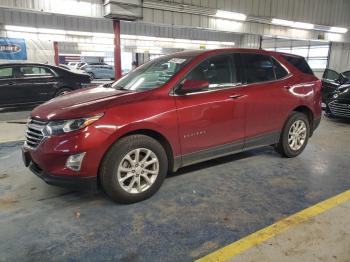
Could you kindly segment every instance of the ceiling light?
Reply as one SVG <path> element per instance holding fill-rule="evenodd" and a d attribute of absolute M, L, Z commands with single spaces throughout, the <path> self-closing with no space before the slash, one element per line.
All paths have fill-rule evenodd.
<path fill-rule="evenodd" d="M 280 19 L 273 18 L 271 22 L 273 24 L 285 26 L 293 26 L 294 22 L 292 21 Z"/>
<path fill-rule="evenodd" d="M 12 31 L 29 32 L 33 33 L 37 33 L 37 28 L 31 27 L 14 26 L 10 25 L 5 25 L 5 30 Z"/>
<path fill-rule="evenodd" d="M 214 15 L 217 17 L 222 18 L 235 20 L 244 21 L 248 18 L 247 17 L 245 14 L 233 12 L 225 11 L 221 10 L 217 10 L 216 14 Z"/>
<path fill-rule="evenodd" d="M 298 22 L 294 22 L 292 26 L 293 27 L 303 29 L 313 29 L 314 27 L 314 25 L 309 23 Z"/>
<path fill-rule="evenodd" d="M 279 19 L 273 18 L 271 21 L 272 24 L 274 24 L 278 25 L 291 27 L 303 29 L 313 29 L 314 27 L 314 25 L 309 23 L 297 22 L 292 21 L 288 20 Z"/>
<path fill-rule="evenodd" d="M 338 33 L 343 33 L 341 34 L 347 33 L 348 29 L 347 28 L 337 27 L 332 27 L 328 30 L 331 32 Z"/>
<path fill-rule="evenodd" d="M 36 30 L 40 33 L 47 34 L 58 34 L 62 35 L 66 34 L 66 31 L 64 30 L 55 29 L 43 28 L 39 28 Z"/>

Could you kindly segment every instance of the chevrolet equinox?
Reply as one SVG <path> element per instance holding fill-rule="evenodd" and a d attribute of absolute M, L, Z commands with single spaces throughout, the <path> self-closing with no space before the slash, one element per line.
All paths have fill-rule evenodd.
<path fill-rule="evenodd" d="M 130 203 L 143 200 L 153 195 L 160 187 L 168 171 L 175 171 L 185 166 L 222 156 L 271 144 L 284 157 L 296 157 L 304 150 L 309 138 L 320 123 L 321 111 L 321 83 L 314 75 L 304 58 L 289 54 L 249 49 L 221 49 L 183 52 L 164 56 L 144 64 L 127 75 L 111 84 L 69 93 L 51 100 L 33 110 L 27 124 L 26 139 L 22 149 L 24 163 L 30 170 L 49 184 L 92 189 L 101 187 L 112 200 L 122 203 Z"/>

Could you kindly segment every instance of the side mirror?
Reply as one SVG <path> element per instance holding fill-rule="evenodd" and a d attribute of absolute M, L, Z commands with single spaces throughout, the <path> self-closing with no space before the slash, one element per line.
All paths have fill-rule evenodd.
<path fill-rule="evenodd" d="M 205 80 L 186 80 L 179 91 L 180 91 L 181 94 L 183 94 L 195 92 L 209 87 L 209 82 Z"/>

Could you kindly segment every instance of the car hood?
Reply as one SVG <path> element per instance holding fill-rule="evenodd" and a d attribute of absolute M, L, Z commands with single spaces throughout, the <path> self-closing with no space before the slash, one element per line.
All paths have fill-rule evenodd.
<path fill-rule="evenodd" d="M 35 108 L 31 113 L 31 117 L 45 120 L 62 119 L 71 119 L 86 116 L 103 111 L 109 103 L 111 101 L 117 99 L 122 99 L 122 97 L 129 96 L 135 93 L 129 91 L 121 90 L 117 90 L 113 88 L 106 88 L 101 86 L 101 87 L 92 88 L 71 92 L 65 95 L 54 98 L 43 104 Z"/>

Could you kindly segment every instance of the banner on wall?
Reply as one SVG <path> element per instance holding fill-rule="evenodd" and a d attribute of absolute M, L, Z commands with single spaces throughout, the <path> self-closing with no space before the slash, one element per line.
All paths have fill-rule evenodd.
<path fill-rule="evenodd" d="M 27 55 L 26 44 L 24 39 L 10 38 L 0 37 L 0 59 L 11 60 L 27 60 Z"/>

